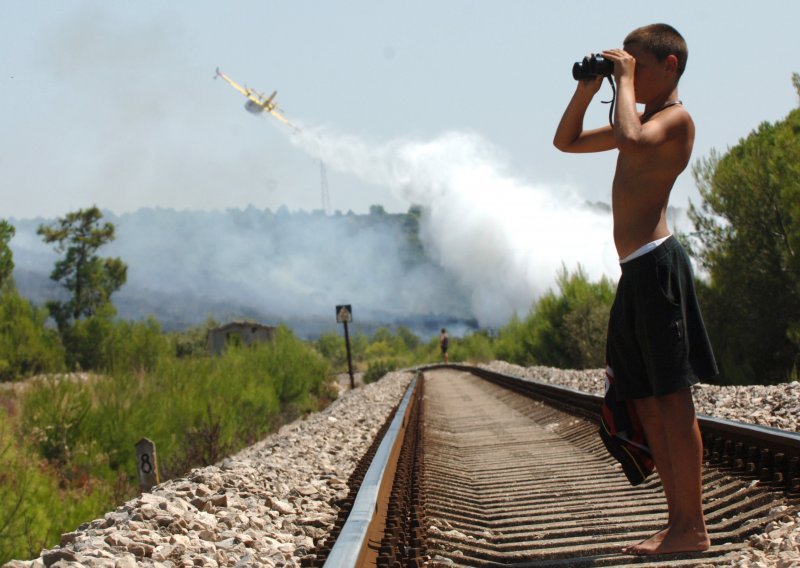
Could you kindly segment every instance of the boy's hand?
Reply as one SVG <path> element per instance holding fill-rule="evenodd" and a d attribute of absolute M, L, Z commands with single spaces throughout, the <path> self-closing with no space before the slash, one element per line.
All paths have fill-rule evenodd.
<path fill-rule="evenodd" d="M 578 81 L 577 90 L 586 92 L 592 98 L 601 88 L 604 77 L 602 76 L 596 76 L 587 79 L 583 79 Z"/>
<path fill-rule="evenodd" d="M 615 80 L 619 83 L 621 78 L 626 77 L 633 79 L 635 71 L 636 59 L 631 55 L 622 49 L 617 48 L 608 50 L 602 52 L 603 57 L 614 62 L 614 74 Z"/>

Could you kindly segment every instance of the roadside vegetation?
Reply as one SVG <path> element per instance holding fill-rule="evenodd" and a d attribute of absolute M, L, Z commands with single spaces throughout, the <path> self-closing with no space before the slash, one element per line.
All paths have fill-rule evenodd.
<path fill-rule="evenodd" d="M 278 328 L 274 341 L 247 347 L 231 347 L 218 357 L 204 355 L 176 356 L 177 337 L 164 335 L 155 322 L 133 323 L 100 321 L 86 323 L 107 329 L 106 340 L 99 342 L 101 368 L 81 373 L 41 375 L 0 392 L 0 559 L 35 557 L 42 547 L 55 545 L 60 534 L 107 512 L 139 491 L 133 445 L 144 436 L 156 442 L 161 480 L 180 476 L 193 467 L 209 465 L 257 441 L 286 422 L 327 405 L 337 395 L 329 381 L 330 367 L 320 354 L 285 328 Z"/>
<path fill-rule="evenodd" d="M 214 321 L 182 333 L 166 334 L 154 319 L 134 323 L 117 319 L 110 297 L 124 282 L 125 267 L 121 260 L 99 258 L 97 249 L 113 235 L 113 227 L 100 224 L 100 213 L 95 208 L 71 214 L 41 233 L 48 238 L 56 233 L 63 257 L 52 277 L 64 285 L 67 299 L 37 307 L 18 294 L 12 282 L 13 263 L 7 244 L 14 231 L 7 222 L 0 222 L 0 379 L 0 478 L 0 564 L 12 558 L 29 558 L 57 543 L 60 535 L 112 509 L 139 492 L 134 446 L 143 436 L 156 442 L 161 480 L 185 474 L 190 468 L 216 463 L 225 456 L 251 444 L 288 421 L 325 406 L 336 396 L 329 363 L 309 344 L 295 337 L 289 328 L 278 327 L 272 341 L 246 347 L 230 347 L 219 356 L 210 356 L 205 348 L 207 328 L 216 326 Z"/>

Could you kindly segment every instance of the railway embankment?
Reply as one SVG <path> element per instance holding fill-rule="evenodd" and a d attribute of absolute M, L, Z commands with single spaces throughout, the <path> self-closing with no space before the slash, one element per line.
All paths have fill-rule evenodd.
<path fill-rule="evenodd" d="M 45 551 L 35 560 L 9 562 L 4 567 L 94 567 L 125 568 L 139 566 L 169 567 L 262 566 L 299 566 L 300 559 L 328 533 L 336 517 L 335 503 L 347 494 L 346 480 L 403 394 L 412 373 L 392 373 L 379 382 L 345 392 L 326 409 L 287 425 L 260 442 L 212 466 L 194 469 L 184 477 L 167 481 L 100 518 L 84 524 L 75 531 L 62 535 L 60 546 Z"/>
<path fill-rule="evenodd" d="M 348 494 L 346 481 L 405 390 L 413 374 L 401 372 L 388 374 L 383 380 L 345 393 L 325 410 L 289 424 L 257 444 L 210 467 L 194 469 L 187 476 L 162 483 L 153 490 L 63 536 L 60 546 L 44 551 L 38 559 L 11 562 L 5 567 L 128 566 L 300 566 L 300 560 L 325 538 L 337 517 L 337 503 Z M 800 383 L 769 387 L 722 387 L 705 385 L 694 388 L 699 413 L 796 431 L 800 407 Z M 763 533 L 751 537 L 750 548 L 731 557 L 731 566 L 800 566 L 800 519 L 794 512 L 768 524 Z M 602 392 L 603 371 L 566 371 L 538 367 L 525 369 L 496 361 L 488 366 L 499 372 L 522 376 L 598 394 Z"/>

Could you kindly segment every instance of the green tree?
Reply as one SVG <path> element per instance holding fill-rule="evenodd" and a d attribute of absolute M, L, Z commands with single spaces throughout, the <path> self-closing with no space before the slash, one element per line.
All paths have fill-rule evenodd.
<path fill-rule="evenodd" d="M 494 357 L 494 349 L 490 333 L 486 330 L 478 330 L 463 337 L 452 339 L 449 351 L 449 358 L 450 362 L 467 362 L 474 363 L 491 361 Z"/>
<path fill-rule="evenodd" d="M 794 109 L 784 120 L 771 124 L 765 122 L 723 156 L 713 152 L 694 166 L 693 171 L 703 201 L 699 208 L 691 206 L 690 215 L 696 227 L 692 248 L 710 277 L 699 289 L 704 315 L 720 366 L 723 381 L 739 384 L 768 383 L 786 380 L 797 367 L 800 357 L 800 109 Z M 800 76 L 794 74 L 793 80 L 800 96 Z"/>
<path fill-rule="evenodd" d="M 557 276 L 558 292 L 549 291 L 540 298 L 523 321 L 515 317 L 508 325 L 500 330 L 495 352 L 498 357 L 520 365 L 538 364 L 564 368 L 595 368 L 604 366 L 605 345 L 608 316 L 614 296 L 614 285 L 604 277 L 598 282 L 590 282 L 583 268 L 579 266 L 571 275 L 564 267 Z"/>
<path fill-rule="evenodd" d="M 341 370 L 342 366 L 346 366 L 347 360 L 346 347 L 344 339 L 341 333 L 333 332 L 322 332 L 315 343 L 315 346 L 318 352 L 323 355 L 336 370 Z"/>
<path fill-rule="evenodd" d="M 398 339 L 401 341 L 404 348 L 409 351 L 413 351 L 419 347 L 422 343 L 419 337 L 406 327 L 401 325 L 397 327 L 395 333 Z"/>
<path fill-rule="evenodd" d="M 102 214 L 97 206 L 69 213 L 52 225 L 40 225 L 38 232 L 47 244 L 54 243 L 57 252 L 64 254 L 64 258 L 57 262 L 50 278 L 62 284 L 71 294 L 71 299 L 65 302 L 50 301 L 47 306 L 61 329 L 63 329 L 72 321 L 95 314 L 99 308 L 110 302 L 110 296 L 126 282 L 127 274 L 127 266 L 118 258 L 101 258 L 96 254 L 98 249 L 115 238 L 115 226 L 111 223 L 101 224 Z"/>
<path fill-rule="evenodd" d="M 219 324 L 213 317 L 209 316 L 203 324 L 190 327 L 182 332 L 174 332 L 170 335 L 173 345 L 175 353 L 178 357 L 199 356 L 208 354 L 208 331 L 219 326 Z"/>
<path fill-rule="evenodd" d="M 494 346 L 495 354 L 498 359 L 514 363 L 523 366 L 530 366 L 536 363 L 530 349 L 531 341 L 528 327 L 525 322 L 515 313 L 507 324 L 498 330 L 498 336 Z"/>
<path fill-rule="evenodd" d="M 580 265 L 573 275 L 563 268 L 557 278 L 560 295 L 551 292 L 544 295 L 535 306 L 532 329 L 533 340 L 532 351 L 535 359 L 541 364 L 565 368 L 595 368 L 604 366 L 605 346 L 608 316 L 614 295 L 614 285 L 604 277 L 597 283 L 591 283 Z"/>
<path fill-rule="evenodd" d="M 8 243 L 15 233 L 15 228 L 5 220 L 0 219 L 0 292 L 5 287 L 6 283 L 10 281 L 14 266 L 13 259 L 13 255 Z"/>
<path fill-rule="evenodd" d="M 64 354 L 62 345 L 55 330 L 46 328 L 47 310 L 33 305 L 26 299 L 20 296 L 17 291 L 12 289 L 0 297 L 0 380 L 13 380 L 41 373 L 62 371 L 64 366 Z"/>

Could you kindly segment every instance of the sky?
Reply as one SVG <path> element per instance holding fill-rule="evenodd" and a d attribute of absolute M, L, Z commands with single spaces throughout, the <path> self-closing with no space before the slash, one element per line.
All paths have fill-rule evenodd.
<path fill-rule="evenodd" d="M 366 212 L 373 203 L 402 212 L 425 195 L 406 189 L 402 177 L 369 176 L 336 155 L 344 140 L 368 151 L 467 139 L 491 158 L 491 165 L 520 186 L 542 188 L 551 199 L 609 201 L 615 156 L 610 153 L 576 156 L 559 153 L 552 145 L 553 132 L 574 88 L 570 67 L 586 53 L 618 46 L 633 27 L 656 22 L 669 22 L 686 37 L 690 54 L 679 92 L 697 127 L 693 161 L 730 147 L 764 121 L 778 121 L 799 104 L 790 74 L 800 71 L 799 1 L 794 0 L 753 2 L 678 0 L 663 3 L 513 0 L 301 1 L 58 1 L 0 0 L 0 218 L 52 217 L 94 204 L 120 215 L 145 207 L 203 210 L 254 207 L 314 210 L 322 208 L 320 159 L 324 160 L 332 210 Z M 221 80 L 212 80 L 217 67 L 240 83 L 264 92 L 279 91 L 276 99 L 287 117 L 303 129 L 300 137 L 275 120 L 245 112 L 243 98 Z M 689 170 L 677 180 L 670 203 L 681 208 L 700 199 Z M 607 85 L 588 109 L 586 126 L 599 126 L 607 121 Z M 479 187 L 491 197 L 492 186 Z"/>

